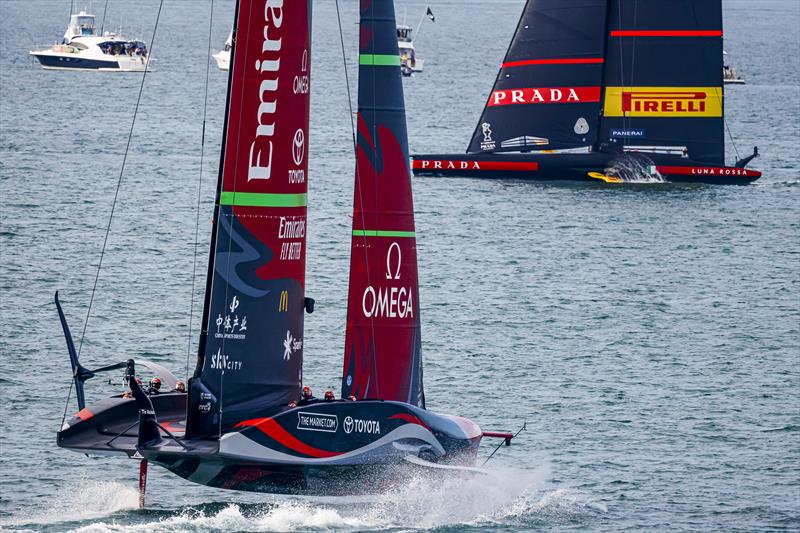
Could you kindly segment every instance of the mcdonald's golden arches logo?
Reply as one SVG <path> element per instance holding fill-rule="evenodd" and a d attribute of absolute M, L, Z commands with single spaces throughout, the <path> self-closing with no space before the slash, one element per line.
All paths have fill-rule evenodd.
<path fill-rule="evenodd" d="M 280 312 L 284 312 L 288 311 L 289 296 L 287 290 L 283 290 L 280 294 L 279 304 L 278 311 Z"/>

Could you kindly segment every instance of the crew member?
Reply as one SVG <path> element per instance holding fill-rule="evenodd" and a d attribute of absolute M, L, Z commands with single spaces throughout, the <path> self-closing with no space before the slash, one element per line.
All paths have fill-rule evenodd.
<path fill-rule="evenodd" d="M 324 399 L 326 402 L 333 401 L 335 400 L 335 397 L 332 391 L 330 390 L 328 390 L 325 392 Z"/>
<path fill-rule="evenodd" d="M 353 395 L 349 395 L 351 396 L 348 396 L 347 400 L 350 401 L 356 401 L 356 397 Z"/>
<path fill-rule="evenodd" d="M 185 383 L 181 381 L 177 381 L 176 385 L 175 390 L 180 393 L 186 393 Z"/>
<path fill-rule="evenodd" d="M 306 405 L 318 401 L 313 395 L 313 394 L 309 386 L 304 386 L 302 390 L 302 394 L 301 399 L 298 403 L 298 405 Z"/>
<path fill-rule="evenodd" d="M 161 380 L 157 377 L 155 377 L 150 380 L 150 385 L 148 391 L 149 395 L 156 395 L 160 394 Z"/>

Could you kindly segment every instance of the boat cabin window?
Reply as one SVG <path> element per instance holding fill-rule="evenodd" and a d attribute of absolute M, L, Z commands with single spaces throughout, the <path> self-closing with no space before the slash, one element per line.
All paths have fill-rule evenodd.
<path fill-rule="evenodd" d="M 78 17 L 77 24 L 80 29 L 80 34 L 86 36 L 90 36 L 94 34 L 95 27 L 94 26 L 94 17 Z"/>

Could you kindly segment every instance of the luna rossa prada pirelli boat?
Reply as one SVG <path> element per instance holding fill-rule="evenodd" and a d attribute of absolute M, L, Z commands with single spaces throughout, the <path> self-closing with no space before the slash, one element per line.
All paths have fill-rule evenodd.
<path fill-rule="evenodd" d="M 744 168 L 758 153 L 737 160 L 733 166 L 725 165 L 722 0 L 590 0 L 566 2 L 562 0 L 528 0 L 487 102 L 465 154 L 421 154 L 412 156 L 415 175 L 458 176 L 544 180 L 661 181 L 721 183 L 748 183 L 760 178 L 761 172 Z"/>
<path fill-rule="evenodd" d="M 506 434 L 485 433 L 471 420 L 427 411 L 423 392 L 420 316 L 415 229 L 402 82 L 392 0 L 361 0 L 359 78 L 354 207 L 348 308 L 341 399 L 292 407 L 301 394 L 304 349 L 304 313 L 313 311 L 313 301 L 305 296 L 311 1 L 239 0 L 236 6 L 222 154 L 217 188 L 205 300 L 196 366 L 186 394 L 171 390 L 148 396 L 134 380 L 142 364 L 165 379 L 169 389 L 176 380 L 168 371 L 152 363 L 130 360 L 90 372 L 79 363 L 60 303 L 58 307 L 71 357 L 80 410 L 66 421 L 57 436 L 58 446 L 81 452 L 121 454 L 141 461 L 142 484 L 150 461 L 190 481 L 214 487 L 276 493 L 331 494 L 378 491 L 401 478 L 406 469 L 428 468 L 439 473 L 472 468 L 483 436 L 512 437 Z M 124 368 L 134 398 L 117 396 L 86 405 L 83 382 L 99 372 Z"/>

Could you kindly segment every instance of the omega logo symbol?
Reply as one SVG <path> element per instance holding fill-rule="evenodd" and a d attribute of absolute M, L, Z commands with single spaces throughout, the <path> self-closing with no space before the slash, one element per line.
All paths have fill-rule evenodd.
<path fill-rule="evenodd" d="M 386 274 L 386 279 L 400 280 L 400 272 L 402 259 L 402 255 L 399 244 L 397 242 L 393 242 L 390 247 L 387 253 L 386 266 L 387 267 Z M 392 268 L 392 260 L 393 252 L 396 248 L 397 254 L 396 252 L 397 260 L 396 269 L 393 269 Z M 393 270 L 394 270 L 394 275 L 392 274 Z"/>
<path fill-rule="evenodd" d="M 344 421 L 344 429 L 345 433 L 349 434 L 353 431 L 353 427 L 354 423 L 353 419 L 351 416 L 347 416 Z"/>
<path fill-rule="evenodd" d="M 305 49 L 303 53 L 302 59 L 301 62 L 301 72 L 305 72 L 307 71 L 308 61 L 308 49 Z"/>
<path fill-rule="evenodd" d="M 302 163 L 304 155 L 304 134 L 302 129 L 298 129 L 294 136 L 292 148 L 292 154 L 295 165 L 300 165 Z"/>

